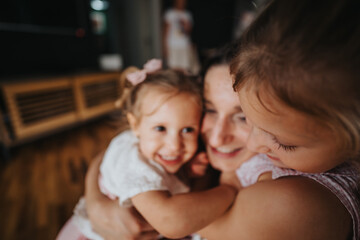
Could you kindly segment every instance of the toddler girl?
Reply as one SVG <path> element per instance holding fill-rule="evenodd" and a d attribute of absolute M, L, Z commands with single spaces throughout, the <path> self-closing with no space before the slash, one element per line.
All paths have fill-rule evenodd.
<path fill-rule="evenodd" d="M 171 238 L 182 238 L 204 227 L 223 213 L 231 204 L 237 191 L 229 185 L 222 185 L 204 192 L 188 193 L 189 188 L 175 175 L 181 167 L 196 154 L 202 109 L 201 96 L 201 90 L 194 79 L 179 72 L 171 70 L 153 70 L 158 68 L 159 62 L 152 60 L 145 65 L 144 70 L 134 72 L 128 75 L 128 79 L 133 85 L 125 101 L 127 119 L 131 130 L 124 131 L 112 140 L 106 152 L 100 168 L 101 176 L 99 182 L 102 192 L 113 199 L 118 199 L 120 205 L 128 207 L 134 206 L 141 215 L 163 236 Z M 85 237 L 92 239 L 103 239 L 93 231 L 85 210 L 85 201 L 81 200 L 75 210 L 75 215 L 72 220 Z"/>

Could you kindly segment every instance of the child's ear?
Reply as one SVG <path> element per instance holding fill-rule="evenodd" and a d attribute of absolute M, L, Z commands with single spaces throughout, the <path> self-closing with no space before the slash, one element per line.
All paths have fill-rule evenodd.
<path fill-rule="evenodd" d="M 131 113 L 127 113 L 126 115 L 131 129 L 134 133 L 137 137 L 138 135 L 138 123 L 136 117 Z"/>

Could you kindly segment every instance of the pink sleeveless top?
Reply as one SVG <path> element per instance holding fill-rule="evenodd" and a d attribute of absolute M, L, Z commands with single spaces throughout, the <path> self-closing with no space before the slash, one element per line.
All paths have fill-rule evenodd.
<path fill-rule="evenodd" d="M 241 184 L 245 187 L 255 184 L 262 173 L 268 172 L 272 172 L 272 178 L 275 179 L 287 176 L 302 176 L 312 179 L 326 187 L 336 195 L 349 212 L 352 218 L 353 226 L 353 240 L 360 240 L 360 164 L 356 162 L 349 163 L 345 163 L 329 171 L 322 173 L 305 173 L 290 169 L 280 168 L 273 165 L 266 155 L 259 154 L 242 164 L 242 165 L 236 172 Z"/>

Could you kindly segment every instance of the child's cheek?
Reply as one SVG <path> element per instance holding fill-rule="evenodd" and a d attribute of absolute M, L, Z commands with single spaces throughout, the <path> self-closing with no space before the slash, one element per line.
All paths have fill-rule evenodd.
<path fill-rule="evenodd" d="M 198 138 L 196 138 L 192 139 L 192 140 L 189 147 L 189 151 L 188 151 L 191 156 L 190 158 L 192 158 L 195 154 L 198 148 Z"/>
<path fill-rule="evenodd" d="M 153 145 L 151 141 L 146 141 L 145 143 L 145 141 L 140 143 L 140 150 L 143 156 L 148 159 L 151 159 L 155 156 L 153 156 L 155 152 L 153 150 Z"/>

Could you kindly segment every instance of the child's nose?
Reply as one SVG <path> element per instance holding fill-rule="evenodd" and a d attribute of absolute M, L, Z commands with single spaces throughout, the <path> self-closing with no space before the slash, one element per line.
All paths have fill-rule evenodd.
<path fill-rule="evenodd" d="M 169 151 L 176 152 L 174 151 L 179 151 L 181 149 L 182 145 L 181 137 L 179 135 L 175 134 L 171 135 L 169 135 L 167 139 L 166 137 L 166 145 Z"/>

